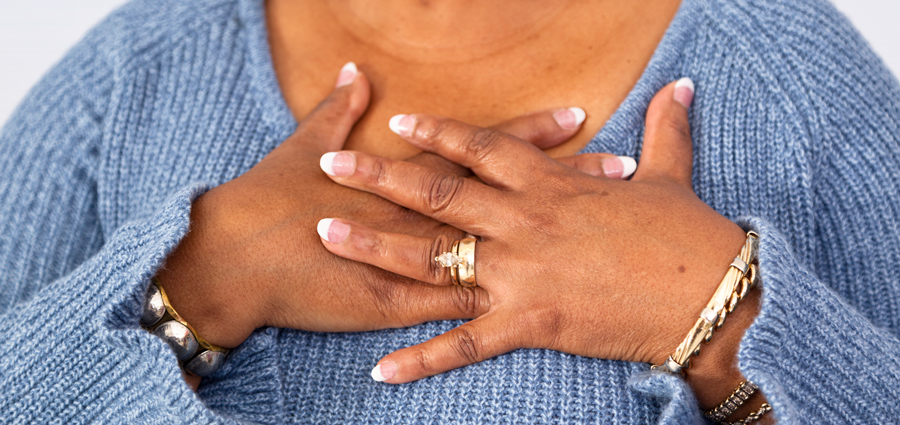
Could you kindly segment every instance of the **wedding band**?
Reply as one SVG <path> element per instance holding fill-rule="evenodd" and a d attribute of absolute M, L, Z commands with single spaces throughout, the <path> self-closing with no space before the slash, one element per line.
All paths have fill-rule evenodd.
<path fill-rule="evenodd" d="M 442 267 L 449 268 L 451 281 L 455 285 L 459 285 L 465 287 L 472 287 L 477 286 L 475 275 L 475 249 L 476 239 L 473 237 L 467 237 L 453 243 L 449 252 L 445 252 L 433 259 L 437 262 L 440 263 Z"/>
<path fill-rule="evenodd" d="M 473 238 L 465 238 L 458 242 L 457 255 L 466 260 L 457 267 L 457 272 L 459 284 L 464 287 L 472 287 L 477 286 L 475 274 L 475 248 L 476 240 Z"/>

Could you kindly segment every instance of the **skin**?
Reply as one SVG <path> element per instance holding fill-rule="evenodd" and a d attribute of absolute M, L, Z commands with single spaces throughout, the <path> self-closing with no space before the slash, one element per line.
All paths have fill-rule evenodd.
<path fill-rule="evenodd" d="M 482 181 L 473 181 L 404 162 L 352 151 L 340 151 L 333 161 L 347 164 L 329 176 L 337 183 L 377 195 L 481 237 L 476 249 L 477 295 L 490 297 L 488 312 L 454 330 L 419 345 L 400 350 L 383 358 L 377 367 L 388 383 L 405 383 L 481 361 L 520 348 L 546 348 L 589 357 L 661 364 L 682 340 L 724 275 L 724 270 L 744 245 L 745 232 L 701 201 L 691 187 L 692 151 L 686 105 L 676 100 L 674 83 L 661 90 L 649 108 L 642 161 L 630 182 L 586 175 L 555 163 L 550 157 L 517 138 L 433 115 L 415 114 L 402 121 L 399 135 L 415 146 L 470 168 Z M 440 268 L 424 248 L 439 245 L 448 252 L 453 241 L 383 232 L 350 220 L 336 220 L 321 241 L 334 254 L 437 285 L 450 284 L 446 269 Z M 759 291 L 752 291 L 690 369 L 687 378 L 703 407 L 713 407 L 744 379 L 734 365 L 740 336 L 758 312 Z M 755 396 L 735 417 L 742 417 L 763 403 L 763 396 Z M 689 105 L 691 95 L 682 91 L 677 98 Z"/>
<path fill-rule="evenodd" d="M 320 245 L 314 228 L 322 214 L 348 215 L 377 224 L 381 228 L 432 236 L 461 237 L 463 232 L 378 197 L 335 185 L 316 167 L 323 153 L 341 148 L 354 123 L 365 111 L 370 91 L 366 75 L 359 73 L 345 86 L 336 88 L 299 126 L 295 133 L 244 175 L 213 189 L 196 200 L 191 211 L 192 228 L 156 274 L 174 308 L 210 343 L 229 348 L 237 346 L 259 327 L 272 326 L 323 332 L 350 332 L 409 326 L 435 320 L 475 318 L 487 308 L 471 291 L 452 287 L 435 287 L 370 266 L 333 256 Z M 518 135 L 543 147 L 558 145 L 580 129 L 576 124 L 562 128 L 556 118 L 571 112 L 552 108 L 495 125 L 496 130 Z M 429 168 L 461 176 L 470 175 L 467 169 L 425 152 L 409 160 Z M 560 163 L 590 173 L 602 173 L 602 162 L 610 156 L 594 154 L 559 159 Z M 189 380 L 196 388 L 198 380 L 191 376 Z M 561 121 L 574 124 L 572 116 Z M 254 282 L 249 291 L 247 282 Z"/>
<path fill-rule="evenodd" d="M 572 156 L 582 149 L 615 111 L 639 79 L 680 4 L 680 0 L 656 0 L 641 2 L 626 0 L 536 0 L 518 3 L 502 0 L 388 0 L 376 2 L 361 0 L 320 1 L 268 0 L 266 8 L 274 66 L 286 100 L 298 121 L 307 115 L 330 90 L 333 72 L 349 60 L 357 63 L 374 85 L 370 107 L 349 136 L 347 148 L 396 159 L 409 158 L 419 150 L 390 132 L 385 124 L 392 115 L 416 111 L 441 115 L 484 127 L 545 108 L 578 106 L 589 113 L 582 130 L 566 143 L 547 152 L 554 157 Z"/>
<path fill-rule="evenodd" d="M 538 145 L 563 163 L 593 175 L 601 175 L 607 156 L 573 157 L 606 122 L 637 81 L 677 9 L 679 0 L 656 0 L 651 8 L 638 1 L 437 1 L 387 0 L 374 9 L 368 1 L 268 1 L 266 6 L 273 62 L 285 98 L 299 123 L 297 132 L 246 174 L 199 197 L 192 210 L 192 230 L 172 254 L 158 276 L 177 310 L 209 341 L 227 347 L 238 346 L 256 327 L 275 326 L 326 332 L 359 331 L 410 325 L 430 320 L 478 317 L 497 308 L 489 291 L 429 284 L 332 255 L 316 242 L 315 225 L 321 217 L 339 217 L 384 231 L 426 238 L 442 235 L 444 244 L 463 235 L 460 230 L 370 194 L 334 185 L 315 165 L 323 153 L 344 148 L 422 165 L 438 172 L 467 175 L 465 168 L 429 155 L 417 155 L 424 146 L 389 133 L 385 124 L 391 115 L 412 110 L 441 114 L 480 126 L 488 126 Z M 738 340 L 757 312 L 754 294 L 726 325 L 712 345 L 695 361 L 690 382 L 704 408 L 719 402 L 741 379 L 734 365 Z M 705 247 L 684 260 L 684 280 L 696 303 L 704 303 L 722 272 L 720 251 Z M 602 353 L 615 357 L 629 353 L 635 361 L 650 361 L 660 352 L 672 350 L 677 343 L 641 339 L 631 348 L 606 347 Z M 562 129 L 551 117 L 572 104 L 590 111 L 582 127 Z M 335 69 L 352 59 L 366 72 L 330 94 Z M 684 307 L 661 306 L 672 317 L 695 317 Z M 581 340 L 582 346 L 571 351 L 590 353 L 588 337 L 572 335 L 559 341 Z M 670 338 L 680 340 L 694 320 L 690 318 Z M 444 246 L 436 243 L 424 257 L 438 254 Z M 608 326 L 617 320 L 607 317 L 593 325 Z M 526 112 L 554 108 L 516 119 Z M 636 202 L 631 208 L 645 208 L 647 202 Z M 534 343 L 560 349 L 569 346 Z M 577 301 L 569 309 L 586 307 Z"/>

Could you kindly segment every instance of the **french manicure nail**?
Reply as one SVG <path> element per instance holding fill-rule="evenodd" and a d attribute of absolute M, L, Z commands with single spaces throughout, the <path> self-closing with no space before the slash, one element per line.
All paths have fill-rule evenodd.
<path fill-rule="evenodd" d="M 342 177 L 351 175 L 354 173 L 356 164 L 354 156 L 341 152 L 331 152 L 323 155 L 320 160 L 320 166 L 324 172 L 332 176 L 337 176 Z"/>
<path fill-rule="evenodd" d="M 621 180 L 629 177 L 636 171 L 637 165 L 636 161 L 633 158 L 625 156 L 619 156 L 618 158 L 623 164 L 624 168 L 622 173 Z"/>
<path fill-rule="evenodd" d="M 391 361 L 385 361 L 375 366 L 371 372 L 371 375 L 374 380 L 378 382 L 382 382 L 390 379 L 394 377 L 396 373 L 397 367 L 395 363 Z"/>
<path fill-rule="evenodd" d="M 336 88 L 344 87 L 352 83 L 355 79 L 358 74 L 358 68 L 354 62 L 349 62 L 343 66 L 340 71 L 336 85 Z"/>
<path fill-rule="evenodd" d="M 636 169 L 636 162 L 632 158 L 624 156 L 617 156 L 619 157 L 610 158 L 603 160 L 602 165 L 603 171 L 606 177 L 613 179 L 624 179 L 629 177 Z"/>
<path fill-rule="evenodd" d="M 389 122 L 389 128 L 395 133 L 406 138 L 411 135 L 415 125 L 415 116 L 402 114 L 400 115 L 396 115 L 391 118 Z"/>
<path fill-rule="evenodd" d="M 675 100 L 687 108 L 690 108 L 694 97 L 695 87 L 693 81 L 689 78 L 683 78 L 678 80 L 675 86 L 674 97 Z"/>
<path fill-rule="evenodd" d="M 566 108 L 553 114 L 553 117 L 560 127 L 567 130 L 575 129 L 583 123 L 586 117 L 586 113 L 583 109 L 576 107 Z"/>
<path fill-rule="evenodd" d="M 321 219 L 317 226 L 317 231 L 320 237 L 330 243 L 337 244 L 343 243 L 349 234 L 350 230 L 349 226 L 333 219 Z"/>

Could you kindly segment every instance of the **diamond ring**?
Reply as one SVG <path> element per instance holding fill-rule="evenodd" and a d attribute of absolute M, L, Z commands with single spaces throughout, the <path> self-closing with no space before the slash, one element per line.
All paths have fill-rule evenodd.
<path fill-rule="evenodd" d="M 449 252 L 445 252 L 434 258 L 442 267 L 450 269 L 450 276 L 453 284 L 465 287 L 472 287 L 477 286 L 475 275 L 475 249 L 476 239 L 473 237 L 468 237 L 454 242 Z"/>

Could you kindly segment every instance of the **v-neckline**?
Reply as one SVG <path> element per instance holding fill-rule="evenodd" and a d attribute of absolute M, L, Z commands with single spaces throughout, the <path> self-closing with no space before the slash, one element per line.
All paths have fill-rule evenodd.
<path fill-rule="evenodd" d="M 689 75 L 678 75 L 681 51 L 688 45 L 697 17 L 702 15 L 696 12 L 702 0 L 683 0 L 678 10 L 638 81 L 613 114 L 581 152 L 606 152 L 637 157 L 640 149 L 640 136 L 643 132 L 644 116 L 650 101 L 657 91 L 670 82 Z M 265 11 L 265 0 L 240 0 L 239 9 L 240 18 L 246 29 L 247 60 L 256 103 L 262 111 L 262 115 L 277 137 L 285 138 L 294 132 L 298 124 L 285 99 L 276 75 L 270 49 Z"/>

